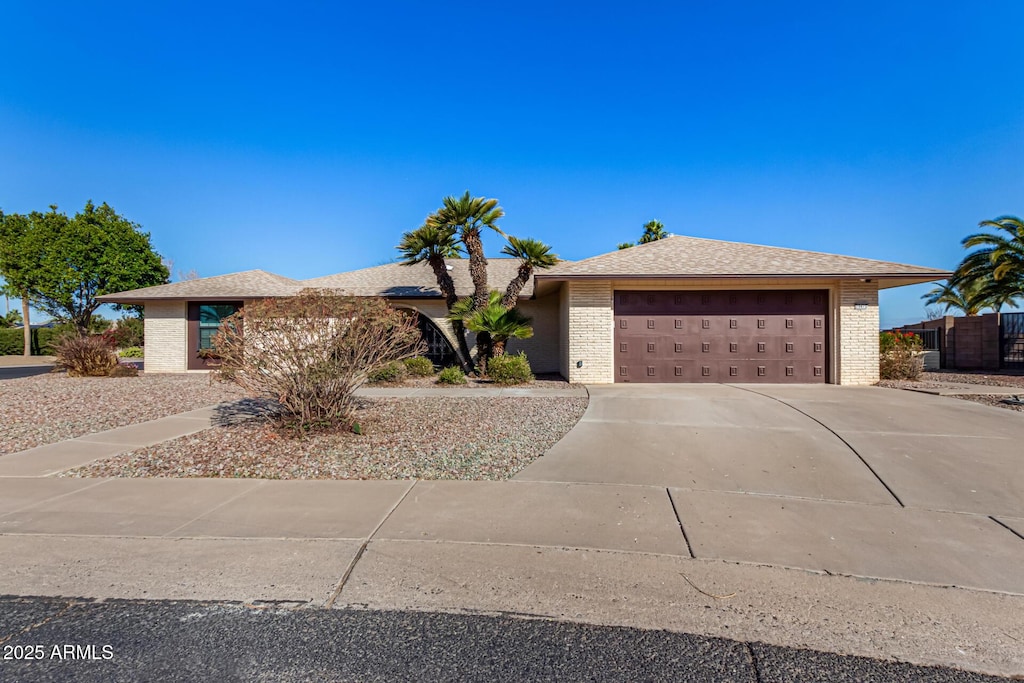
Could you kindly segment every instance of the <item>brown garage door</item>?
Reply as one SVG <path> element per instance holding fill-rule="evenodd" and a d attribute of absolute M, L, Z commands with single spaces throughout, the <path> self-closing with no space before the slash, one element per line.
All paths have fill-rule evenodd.
<path fill-rule="evenodd" d="M 828 296 L 826 291 L 724 291 L 696 292 L 650 291 L 616 291 L 614 302 L 615 330 L 615 382 L 731 382 L 822 383 L 826 381 L 826 320 Z"/>

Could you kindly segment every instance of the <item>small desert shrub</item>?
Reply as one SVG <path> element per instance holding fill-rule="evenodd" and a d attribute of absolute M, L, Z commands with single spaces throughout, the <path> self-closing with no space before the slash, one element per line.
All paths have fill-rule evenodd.
<path fill-rule="evenodd" d="M 438 383 L 455 385 L 467 384 L 466 376 L 460 368 L 456 366 L 451 366 L 446 368 L 445 368 L 438 373 L 437 380 Z"/>
<path fill-rule="evenodd" d="M 140 358 L 144 357 L 144 351 L 142 347 L 136 346 L 132 346 L 125 348 L 121 349 L 119 353 L 120 356 L 126 358 Z"/>
<path fill-rule="evenodd" d="M 56 366 L 65 369 L 70 377 L 97 377 L 108 376 L 118 364 L 118 356 L 106 341 L 99 336 L 79 336 L 71 334 L 63 337 L 54 345 L 56 356 Z"/>
<path fill-rule="evenodd" d="M 236 383 L 254 397 L 274 400 L 281 408 L 281 425 L 303 430 L 319 427 L 351 429 L 354 423 L 355 391 L 366 379 L 370 371 L 421 352 L 421 337 L 414 318 L 392 307 L 382 298 L 339 296 L 329 291 L 309 289 L 290 297 L 256 300 L 223 321 L 213 340 L 213 348 L 221 360 L 214 376 Z"/>
<path fill-rule="evenodd" d="M 922 341 L 920 337 L 912 333 L 892 332 L 882 332 L 880 336 L 880 378 L 891 380 L 915 380 L 919 378 L 923 370 Z"/>
<path fill-rule="evenodd" d="M 402 363 L 397 361 L 393 361 L 384 365 L 369 372 L 367 376 L 368 381 L 372 383 L 385 383 L 398 382 L 404 379 L 408 373 L 406 366 Z"/>
<path fill-rule="evenodd" d="M 410 375 L 414 376 L 423 377 L 434 375 L 434 367 L 432 361 L 425 357 L 420 356 L 404 359 L 404 364 Z"/>
<path fill-rule="evenodd" d="M 138 377 L 139 371 L 136 366 L 128 364 L 118 364 L 110 371 L 109 376 L 112 377 Z"/>
<path fill-rule="evenodd" d="M 509 385 L 529 382 L 534 379 L 528 360 L 524 352 L 518 354 L 495 356 L 487 362 L 487 376 L 496 383 Z"/>

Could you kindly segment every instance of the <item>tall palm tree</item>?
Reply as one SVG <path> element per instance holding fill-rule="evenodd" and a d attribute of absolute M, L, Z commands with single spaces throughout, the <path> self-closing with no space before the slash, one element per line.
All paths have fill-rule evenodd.
<path fill-rule="evenodd" d="M 504 211 L 498 204 L 498 200 L 481 197 L 471 197 L 468 190 L 460 197 L 448 196 L 443 199 L 443 205 L 431 218 L 437 227 L 455 232 L 468 253 L 470 274 L 474 285 L 473 302 L 476 309 L 487 307 L 488 302 L 487 261 L 484 255 L 481 233 L 485 227 L 505 236 L 497 224 L 498 220 L 504 216 Z"/>
<path fill-rule="evenodd" d="M 551 247 L 537 240 L 526 238 L 509 237 L 507 245 L 503 248 L 502 253 L 522 260 L 518 269 L 516 277 L 511 280 L 501 301 L 501 305 L 506 309 L 511 309 L 515 307 L 520 293 L 532 276 L 535 269 L 547 269 L 557 264 L 559 260 L 557 256 L 551 252 Z"/>
<path fill-rule="evenodd" d="M 453 229 L 441 227 L 428 218 L 424 225 L 415 230 L 403 233 L 401 243 L 396 247 L 402 254 L 401 265 L 413 265 L 425 262 L 431 267 L 449 309 L 458 301 L 453 279 L 446 263 L 445 258 L 462 258 L 462 250 Z"/>
<path fill-rule="evenodd" d="M 1005 305 L 1014 305 L 1019 298 L 1024 298 L 1024 221 L 1014 216 L 1005 216 L 980 222 L 978 227 L 993 228 L 1006 234 L 983 232 L 967 236 L 962 242 L 965 248 L 981 247 L 964 257 L 950 281 L 951 285 L 976 292 L 976 297 L 982 308 L 989 307 L 998 311 Z"/>
<path fill-rule="evenodd" d="M 522 314 L 516 308 L 506 309 L 502 303 L 502 294 L 496 290 L 489 292 L 488 305 L 482 308 L 471 308 L 470 299 L 463 300 L 451 315 L 462 314 L 467 328 L 477 333 L 479 337 L 485 334 L 489 337 L 489 346 L 480 350 L 481 362 L 486 368 L 486 361 L 493 357 L 503 355 L 508 340 L 512 338 L 528 338 L 533 336 L 532 319 Z"/>
<path fill-rule="evenodd" d="M 454 283 L 445 258 L 462 258 L 462 248 L 458 240 L 454 229 L 440 226 L 431 215 L 420 228 L 404 233 L 401 241 L 397 248 L 403 256 L 401 265 L 411 265 L 426 262 L 432 269 L 449 311 L 459 302 Z M 461 318 L 452 318 L 452 324 L 459 348 L 460 361 L 465 370 L 473 370 L 471 355 L 466 339 L 465 328 Z"/>
<path fill-rule="evenodd" d="M 664 229 L 664 225 L 658 220 L 651 220 L 644 225 L 644 232 L 638 242 L 644 244 L 660 240 L 670 236 Z"/>
<path fill-rule="evenodd" d="M 996 229 L 1007 234 L 977 233 L 967 236 L 962 242 L 965 248 L 982 247 L 974 254 L 986 254 L 993 265 L 992 275 L 995 280 L 1009 279 L 1024 285 L 1024 221 L 1015 216 L 1003 216 L 993 220 L 980 221 L 979 227 Z"/>
<path fill-rule="evenodd" d="M 664 226 L 659 220 L 650 220 L 643 227 L 644 232 L 638 241 L 641 244 L 645 244 L 670 237 L 671 233 L 665 231 Z M 619 250 L 627 249 L 637 245 L 631 241 L 617 244 Z"/>
<path fill-rule="evenodd" d="M 959 310 L 968 316 L 975 316 L 986 306 L 979 296 L 980 290 L 980 284 L 974 284 L 979 281 L 971 281 L 960 283 L 949 282 L 937 286 L 922 296 L 928 305 L 942 305 L 944 313 L 953 308 Z"/>

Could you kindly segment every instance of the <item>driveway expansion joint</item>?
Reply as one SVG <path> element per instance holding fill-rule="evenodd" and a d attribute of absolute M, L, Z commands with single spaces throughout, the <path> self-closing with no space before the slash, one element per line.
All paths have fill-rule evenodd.
<path fill-rule="evenodd" d="M 896 501 L 900 507 L 906 507 L 902 501 L 893 490 L 882 478 L 878 473 L 856 449 L 845 439 L 830 427 L 823 422 L 784 400 L 762 393 L 746 387 L 729 384 L 727 386 L 758 395 L 770 399 L 788 407 L 818 424 L 832 434 L 844 444 L 863 464 Z"/>
<path fill-rule="evenodd" d="M 691 559 L 696 559 L 696 555 L 695 555 L 681 519 L 670 489 L 666 487 L 665 491 L 670 503 L 688 552 Z"/>
<path fill-rule="evenodd" d="M 989 515 L 988 518 L 1000 526 L 1004 528 L 1019 538 L 1019 539 L 1024 540 L 1024 536 L 1020 533 L 994 516 Z"/>

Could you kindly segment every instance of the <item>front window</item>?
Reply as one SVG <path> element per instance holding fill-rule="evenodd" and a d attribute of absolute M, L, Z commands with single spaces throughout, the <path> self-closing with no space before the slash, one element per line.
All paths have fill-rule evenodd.
<path fill-rule="evenodd" d="M 239 307 L 234 304 L 200 304 L 199 309 L 198 332 L 198 350 L 203 351 L 212 349 L 214 336 L 217 332 L 223 319 L 237 312 Z"/>

